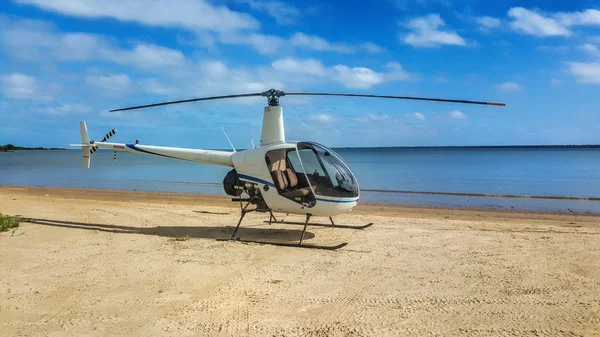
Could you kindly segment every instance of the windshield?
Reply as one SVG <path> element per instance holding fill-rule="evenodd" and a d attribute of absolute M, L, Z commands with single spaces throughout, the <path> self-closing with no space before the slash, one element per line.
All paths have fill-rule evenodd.
<path fill-rule="evenodd" d="M 310 143 L 306 142 L 297 144 L 299 158 L 303 164 L 291 162 L 294 167 L 303 167 L 304 172 L 314 187 L 315 194 L 319 195 L 335 197 L 357 197 L 359 193 L 358 183 L 350 170 L 336 153 L 324 146 L 316 143 Z"/>

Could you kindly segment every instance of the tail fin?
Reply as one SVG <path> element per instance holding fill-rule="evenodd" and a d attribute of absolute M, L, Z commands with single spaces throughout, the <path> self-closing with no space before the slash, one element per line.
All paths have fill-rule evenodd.
<path fill-rule="evenodd" d="M 82 147 L 82 162 L 84 169 L 89 169 L 90 165 L 90 160 L 91 156 L 98 148 L 98 144 L 105 142 L 107 140 L 114 135 L 117 131 L 116 129 L 112 129 L 109 133 L 106 134 L 102 141 L 98 142 L 90 142 L 87 128 L 85 121 L 80 121 L 80 128 L 81 144 L 69 144 L 69 146 L 73 146 Z"/>
<path fill-rule="evenodd" d="M 87 146 L 82 146 L 82 162 L 84 169 L 89 169 L 90 165 L 90 158 L 91 152 L 90 154 L 91 147 Z M 90 144 L 87 128 L 85 121 L 80 121 L 80 128 L 81 144 Z"/>

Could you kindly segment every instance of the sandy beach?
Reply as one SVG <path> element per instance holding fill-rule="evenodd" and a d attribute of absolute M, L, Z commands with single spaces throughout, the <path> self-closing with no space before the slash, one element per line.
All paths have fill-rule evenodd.
<path fill-rule="evenodd" d="M 0 213 L 28 218 L 19 228 L 0 234 L 0 336 L 397 336 L 600 336 L 600 215 L 588 215 L 452 209 L 367 204 L 335 219 L 339 224 L 358 225 L 375 222 L 371 228 L 360 230 L 308 227 L 306 243 L 331 245 L 347 241 L 348 245 L 334 252 L 215 240 L 229 237 L 239 217 L 239 206 L 222 197 L 139 192 L 127 192 L 0 186 Z M 299 238 L 302 226 L 263 223 L 269 215 L 249 213 L 239 234 L 244 238 L 291 242 Z M 276 214 L 280 219 L 302 221 L 302 216 Z"/>

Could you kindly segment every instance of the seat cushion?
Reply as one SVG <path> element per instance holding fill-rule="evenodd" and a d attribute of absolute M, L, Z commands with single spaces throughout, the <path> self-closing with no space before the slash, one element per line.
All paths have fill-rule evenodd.
<path fill-rule="evenodd" d="M 277 171 L 273 171 L 272 173 L 274 177 L 274 181 L 277 186 L 280 190 L 285 190 L 288 186 L 287 182 L 287 178 L 285 176 L 284 171 L 276 170 Z"/>
<path fill-rule="evenodd" d="M 307 187 L 296 190 L 287 192 L 282 192 L 281 195 L 288 198 L 300 197 L 308 195 L 311 191 L 310 188 Z"/>
<path fill-rule="evenodd" d="M 289 182 L 288 187 L 294 188 L 293 187 L 297 186 L 298 182 L 298 179 L 296 174 L 291 168 L 287 168 L 285 171 L 285 174 L 287 178 L 288 184 Z"/>

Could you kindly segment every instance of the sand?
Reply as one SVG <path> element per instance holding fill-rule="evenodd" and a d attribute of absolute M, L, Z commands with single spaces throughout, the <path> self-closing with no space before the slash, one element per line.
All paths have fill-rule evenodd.
<path fill-rule="evenodd" d="M 169 194 L 34 188 L 0 187 L 0 213 L 32 218 L 15 230 L 0 234 L 0 335 L 5 336 L 488 336 L 600 336 L 600 216 L 370 205 L 360 205 L 350 214 L 336 217 L 338 223 L 358 225 L 374 221 L 376 225 L 364 230 L 309 227 L 305 243 L 330 244 L 348 242 L 347 246 L 336 251 L 313 250 L 215 240 L 228 237 L 236 223 L 240 212 L 227 198 Z M 240 233 L 245 239 L 265 239 L 291 242 L 299 237 L 302 226 L 263 224 L 264 214 L 249 214 Z M 276 214 L 288 220 L 302 220 L 301 216 Z"/>

